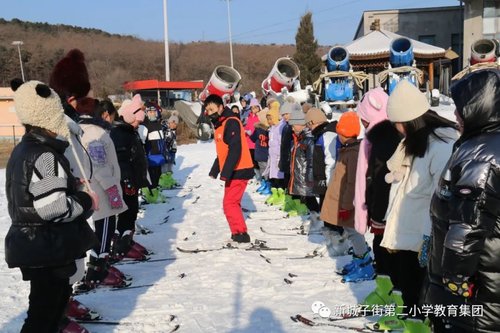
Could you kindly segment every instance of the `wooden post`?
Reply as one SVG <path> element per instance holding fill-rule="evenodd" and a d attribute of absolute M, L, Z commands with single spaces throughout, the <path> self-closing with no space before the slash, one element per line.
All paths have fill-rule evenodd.
<path fill-rule="evenodd" d="M 428 70 L 429 78 L 429 89 L 431 90 L 435 87 L 433 86 L 434 80 L 434 66 L 432 60 L 429 64 Z"/>

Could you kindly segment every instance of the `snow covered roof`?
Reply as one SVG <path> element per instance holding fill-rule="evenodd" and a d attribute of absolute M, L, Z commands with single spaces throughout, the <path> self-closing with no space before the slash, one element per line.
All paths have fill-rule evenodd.
<path fill-rule="evenodd" d="M 367 34 L 355 40 L 344 46 L 348 50 L 351 60 L 365 60 L 389 57 L 389 52 L 391 41 L 404 36 L 382 29 L 380 30 L 374 30 Z M 409 38 L 413 45 L 413 52 L 416 58 L 439 58 L 444 57 L 446 49 L 428 44 Z M 326 60 L 326 55 L 323 59 Z"/>

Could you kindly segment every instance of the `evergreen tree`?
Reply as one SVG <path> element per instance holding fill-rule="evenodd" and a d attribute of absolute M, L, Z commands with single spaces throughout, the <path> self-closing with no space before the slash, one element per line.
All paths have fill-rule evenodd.
<path fill-rule="evenodd" d="M 301 85 L 312 84 L 319 76 L 322 64 L 321 59 L 317 54 L 318 45 L 317 41 L 314 37 L 314 32 L 312 20 L 312 12 L 307 12 L 301 19 L 297 33 L 295 37 L 296 43 L 296 51 L 293 58 L 299 67 L 301 73 L 300 74 Z"/>

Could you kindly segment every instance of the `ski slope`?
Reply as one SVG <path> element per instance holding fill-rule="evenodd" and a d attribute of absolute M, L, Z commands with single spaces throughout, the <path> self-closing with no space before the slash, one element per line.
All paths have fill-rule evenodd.
<path fill-rule="evenodd" d="M 215 156 L 214 144 L 209 142 L 179 146 L 175 176 L 184 188 L 162 192 L 169 197 L 168 203 L 145 206 L 145 212 L 138 222 L 153 231 L 152 235 L 136 235 L 136 240 L 155 252 L 152 258 L 176 258 L 172 260 L 122 265 L 117 266 L 125 273 L 134 277 L 132 285 L 153 284 L 148 287 L 110 291 L 103 288 L 89 294 L 76 296 L 78 300 L 102 315 L 103 319 L 124 322 L 116 326 L 85 324 L 91 332 L 166 332 L 175 324 L 180 324 L 179 332 L 199 333 L 302 332 L 346 332 L 344 328 L 324 327 L 310 327 L 291 321 L 289 316 L 299 314 L 312 318 L 311 305 L 316 301 L 321 301 L 331 308 L 352 306 L 360 302 L 374 287 L 374 281 L 343 285 L 335 271 L 350 260 L 347 256 L 334 259 L 327 257 L 308 259 L 286 259 L 293 257 L 300 257 L 313 250 L 323 240 L 321 235 L 300 235 L 290 236 L 265 234 L 259 228 L 278 233 L 295 233 L 288 229 L 300 226 L 302 217 L 287 218 L 275 207 L 269 207 L 264 204 L 265 198 L 255 192 L 257 184 L 249 184 L 243 200 L 243 207 L 257 211 L 247 222 L 251 239 L 265 240 L 270 247 L 287 247 L 287 251 L 246 251 L 241 249 L 225 250 L 193 254 L 178 252 L 176 246 L 187 249 L 220 247 L 230 239 L 230 232 L 222 211 L 223 181 L 210 179 L 208 173 Z M 0 332 L 20 332 L 28 304 L 29 282 L 22 281 L 19 269 L 8 269 L 4 259 L 3 245 L 0 249 L 0 293 L 3 297 L 0 306 Z M 5 170 L 0 170 L 0 236 L 3 240 L 10 225 L 5 194 Z M 367 319 L 358 318 L 337 322 L 341 324 L 360 328 Z M 451 118 L 454 109 L 452 105 L 438 109 Z M 170 313 L 177 316 L 175 323 L 167 323 Z M 286 284 L 285 277 L 293 283 Z M 167 215 L 168 221 L 163 223 Z"/>

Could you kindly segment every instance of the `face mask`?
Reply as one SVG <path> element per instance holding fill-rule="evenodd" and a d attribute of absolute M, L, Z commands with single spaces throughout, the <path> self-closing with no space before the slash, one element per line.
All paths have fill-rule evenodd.
<path fill-rule="evenodd" d="M 216 124 L 220 116 L 218 112 L 216 112 L 208 116 L 213 124 Z"/>

